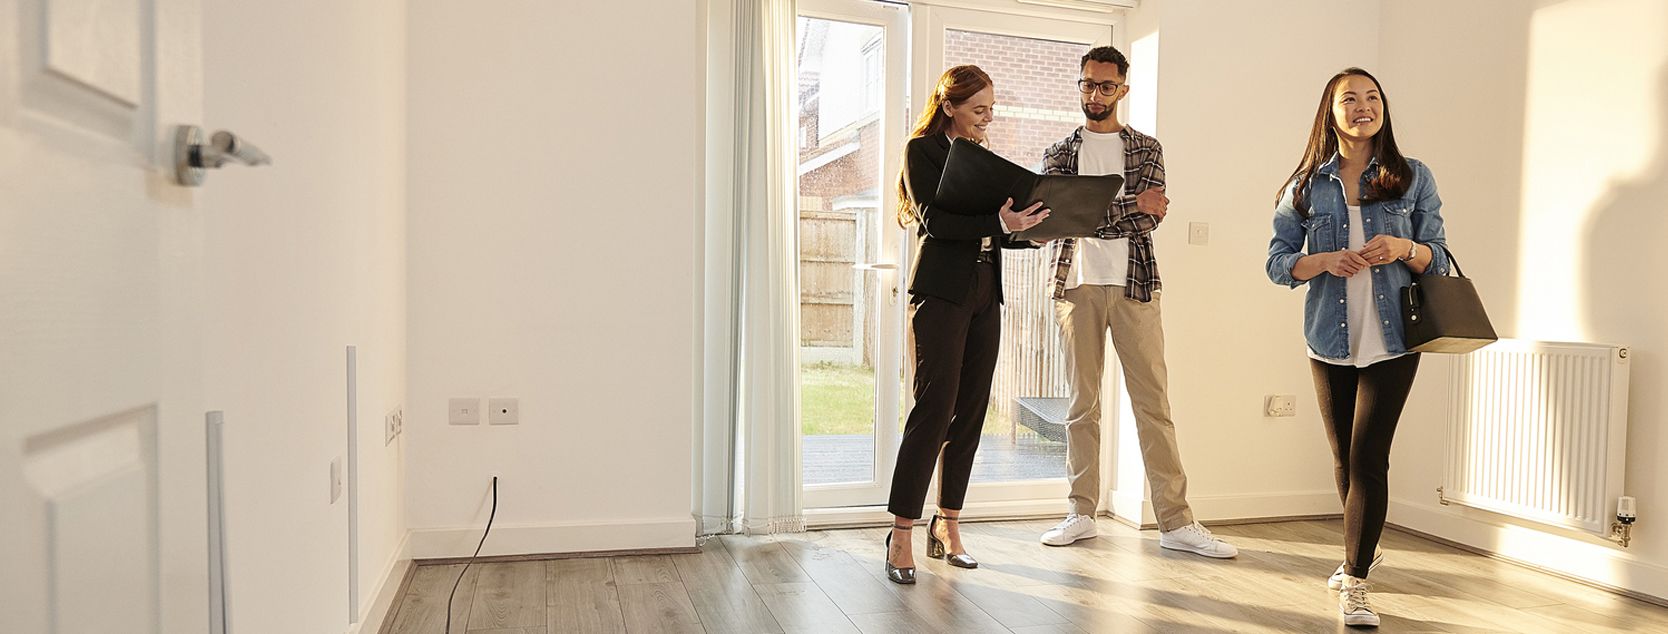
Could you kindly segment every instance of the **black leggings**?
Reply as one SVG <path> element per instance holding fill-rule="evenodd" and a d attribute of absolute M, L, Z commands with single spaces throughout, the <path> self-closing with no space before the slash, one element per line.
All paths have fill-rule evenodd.
<path fill-rule="evenodd" d="M 1388 505 L 1388 470 L 1393 435 L 1416 374 L 1420 355 L 1415 353 L 1376 363 L 1365 368 L 1341 366 L 1310 360 L 1321 413 L 1333 452 L 1337 488 L 1344 507 L 1346 572 L 1353 577 L 1366 578 L 1383 529 Z"/>

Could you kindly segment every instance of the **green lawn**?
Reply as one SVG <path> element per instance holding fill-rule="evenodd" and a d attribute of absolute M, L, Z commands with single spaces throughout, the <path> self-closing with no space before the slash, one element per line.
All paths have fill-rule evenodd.
<path fill-rule="evenodd" d="M 802 434 L 807 436 L 834 434 L 869 434 L 872 430 L 875 382 L 873 369 L 869 367 L 822 362 L 803 365 L 801 369 L 801 408 Z"/>
<path fill-rule="evenodd" d="M 872 434 L 875 380 L 873 368 L 825 362 L 803 364 L 801 368 L 801 409 L 802 435 Z M 997 413 L 993 406 L 988 415 L 982 434 L 1007 436 L 1013 424 Z M 900 412 L 899 425 L 906 412 Z"/>

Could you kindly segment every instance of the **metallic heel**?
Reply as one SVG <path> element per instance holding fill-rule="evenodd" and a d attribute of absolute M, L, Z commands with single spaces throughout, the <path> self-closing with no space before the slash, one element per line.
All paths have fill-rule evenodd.
<path fill-rule="evenodd" d="M 929 558 L 942 559 L 947 555 L 947 547 L 945 543 L 937 537 L 937 533 L 936 529 L 940 516 L 935 515 L 929 524 L 927 551 L 926 553 Z"/>
<path fill-rule="evenodd" d="M 968 569 L 975 569 L 980 565 L 973 557 L 965 553 L 957 554 L 950 554 L 945 543 L 937 538 L 936 526 L 941 519 L 945 521 L 959 521 L 959 520 L 938 515 L 934 515 L 933 519 L 929 524 L 928 556 L 934 558 L 941 558 L 952 566 Z"/>
<path fill-rule="evenodd" d="M 890 545 L 893 534 L 889 531 L 885 540 L 886 552 L 884 556 L 885 568 L 888 580 L 894 583 L 907 585 L 916 584 L 916 569 L 912 567 L 899 568 L 894 566 L 890 561 Z"/>

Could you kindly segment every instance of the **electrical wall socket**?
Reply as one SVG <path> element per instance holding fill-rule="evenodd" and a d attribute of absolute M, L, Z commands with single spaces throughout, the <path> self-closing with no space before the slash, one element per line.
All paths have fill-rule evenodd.
<path fill-rule="evenodd" d="M 466 397 L 449 399 L 449 413 L 448 420 L 450 425 L 480 425 L 480 397 Z"/>
<path fill-rule="evenodd" d="M 488 416 L 489 424 L 496 425 L 519 425 L 519 411 L 518 398 L 488 398 Z"/>
<path fill-rule="evenodd" d="M 1295 395 L 1269 395 L 1265 397 L 1265 409 L 1264 413 L 1266 417 L 1291 417 L 1295 416 L 1295 405 L 1296 399 Z"/>

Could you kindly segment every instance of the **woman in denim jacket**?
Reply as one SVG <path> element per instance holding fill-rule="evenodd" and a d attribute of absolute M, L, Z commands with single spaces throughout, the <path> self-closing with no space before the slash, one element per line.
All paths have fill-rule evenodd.
<path fill-rule="evenodd" d="M 1303 322 L 1319 405 L 1333 452 L 1337 487 L 1345 509 L 1345 558 L 1327 584 L 1339 593 L 1340 612 L 1345 624 L 1376 626 L 1380 620 L 1367 604 L 1365 577 L 1383 559 L 1377 548 L 1386 515 L 1388 462 L 1393 434 L 1416 373 L 1420 355 L 1406 350 L 1400 318 L 1400 290 L 1420 274 L 1446 274 L 1449 266 L 1436 183 L 1426 165 L 1401 155 L 1395 143 L 1387 98 L 1375 77 L 1364 70 L 1350 67 L 1331 78 L 1323 91 L 1303 157 L 1279 195 L 1265 270 L 1273 282 L 1293 287 L 1308 285 Z"/>

